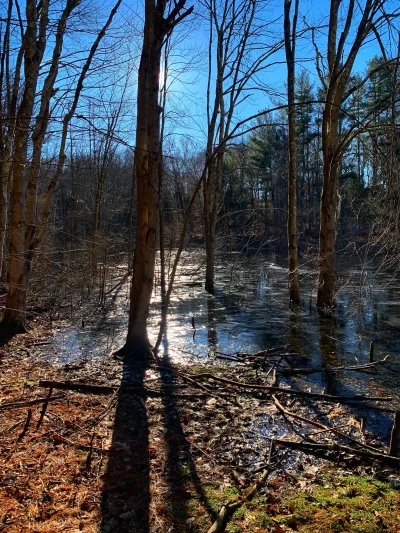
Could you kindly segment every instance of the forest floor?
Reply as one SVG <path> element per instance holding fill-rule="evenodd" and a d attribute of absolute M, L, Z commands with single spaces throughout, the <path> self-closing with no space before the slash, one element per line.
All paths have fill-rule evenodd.
<path fill-rule="evenodd" d="M 374 435 L 367 431 L 353 409 L 354 402 L 344 403 L 335 398 L 301 395 L 279 387 L 276 360 L 287 347 L 268 356 L 250 358 L 234 366 L 179 366 L 166 359 L 153 359 L 145 370 L 112 357 L 86 361 L 77 365 L 56 365 L 47 363 L 37 350 L 49 343 L 52 331 L 38 322 L 29 334 L 17 336 L 0 349 L 0 531 L 10 533 L 100 532 L 105 533 L 207 532 L 221 511 L 233 503 L 237 508 L 225 530 L 229 532 L 330 532 L 400 533 L 400 459 L 387 457 L 388 435 Z M 368 401 L 368 406 L 380 416 L 393 416 L 393 405 L 382 401 Z M 309 445 L 312 449 L 292 449 L 282 441 Z M 271 372 L 260 372 L 257 362 L 270 362 Z M 272 379 L 277 389 L 269 389 Z"/>

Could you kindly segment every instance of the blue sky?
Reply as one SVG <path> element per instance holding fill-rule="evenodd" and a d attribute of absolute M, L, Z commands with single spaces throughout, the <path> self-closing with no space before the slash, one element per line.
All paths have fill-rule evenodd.
<path fill-rule="evenodd" d="M 177 76 L 177 80 L 173 82 L 171 87 L 172 97 L 169 110 L 175 110 L 171 115 L 178 114 L 177 109 L 182 108 L 182 114 L 188 113 L 189 117 L 179 119 L 173 131 L 179 135 L 192 135 L 199 143 L 203 142 L 205 134 L 205 97 L 207 85 L 207 65 L 208 23 L 201 20 L 197 14 L 181 28 L 182 36 L 186 31 L 187 35 L 181 41 L 176 50 L 176 56 L 181 64 L 183 56 L 187 61 L 191 60 L 193 66 L 186 73 Z M 309 0 L 300 0 L 300 8 L 298 28 L 304 27 L 303 16 L 309 26 L 322 26 L 328 23 L 330 0 L 321 0 L 317 2 Z M 315 52 L 311 42 L 311 36 L 308 32 L 298 43 L 296 52 L 297 62 L 297 75 L 303 69 L 307 70 L 315 84 L 319 84 L 315 66 Z M 274 55 L 274 61 L 282 62 L 267 69 L 262 78 L 264 83 L 268 84 L 272 90 L 284 97 L 286 74 L 285 55 L 283 50 Z M 264 18 L 274 22 L 268 26 L 268 30 L 273 31 L 277 40 L 283 37 L 283 0 L 270 0 L 263 14 Z M 267 94 L 254 90 L 253 95 L 238 112 L 240 118 L 254 114 L 263 109 L 272 106 L 271 101 Z M 381 52 L 375 39 L 365 44 L 359 53 L 352 73 L 365 71 L 369 60 Z M 326 29 L 322 27 L 316 34 L 316 39 L 322 55 L 326 46 Z M 388 1 L 387 9 L 397 7 L 397 2 Z M 358 17 L 356 12 L 352 29 L 356 28 Z M 343 5 L 347 8 L 348 2 L 344 0 Z M 272 37 L 265 44 L 272 43 Z"/>

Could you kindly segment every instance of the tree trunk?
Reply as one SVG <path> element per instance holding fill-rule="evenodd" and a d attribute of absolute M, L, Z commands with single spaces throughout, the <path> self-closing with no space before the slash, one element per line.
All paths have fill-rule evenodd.
<path fill-rule="evenodd" d="M 338 123 L 338 111 L 339 107 L 326 106 L 323 116 L 322 141 L 323 147 L 323 188 L 321 198 L 320 211 L 319 262 L 319 270 L 317 300 L 317 307 L 323 310 L 335 308 L 335 286 L 336 282 L 335 259 L 335 248 L 337 224 L 340 206 L 338 191 L 339 183 L 339 173 L 340 161 L 336 154 L 338 141 L 337 127 Z"/>
<path fill-rule="evenodd" d="M 296 205 L 297 201 L 296 188 L 297 174 L 296 147 L 296 130 L 295 103 L 295 42 L 296 26 L 299 0 L 296 0 L 292 31 L 290 27 L 290 18 L 291 0 L 285 0 L 285 20 L 284 24 L 285 36 L 285 43 L 288 78 L 288 127 L 289 131 L 288 148 L 289 161 L 288 172 L 288 218 L 287 223 L 288 243 L 289 276 L 288 281 L 290 301 L 296 304 L 300 304 L 300 294 L 298 264 L 297 223 L 297 209 Z"/>
<path fill-rule="evenodd" d="M 133 272 L 130 299 L 130 311 L 127 338 L 122 352 L 127 355 L 134 354 L 139 357 L 148 355 L 150 348 L 147 332 L 147 322 L 153 286 L 159 206 L 159 170 L 160 148 L 160 116 L 161 108 L 158 101 L 160 88 L 159 83 L 161 60 L 161 52 L 165 37 L 170 33 L 176 24 L 192 11 L 193 7 L 179 16 L 180 11 L 184 6 L 186 0 L 180 0 L 172 10 L 168 17 L 164 19 L 166 3 L 162 1 L 155 4 L 154 0 L 146 0 L 145 7 L 144 39 L 138 77 L 137 119 L 135 161 L 137 188 L 137 206 L 136 241 L 133 264 Z"/>
<path fill-rule="evenodd" d="M 130 312 L 127 338 L 125 348 L 139 352 L 148 352 L 150 347 L 147 332 L 147 321 L 153 286 L 159 203 L 158 186 L 160 127 L 158 99 L 159 95 L 159 80 L 162 40 L 156 35 L 156 25 L 160 23 L 156 18 L 156 12 L 152 0 L 146 0 L 144 36 L 144 41 L 139 70 L 137 107 L 138 111 L 136 140 L 135 161 L 137 189 L 137 208 L 136 241 L 133 264 L 133 273 L 130 298 Z"/>
<path fill-rule="evenodd" d="M 13 177 L 10 198 L 11 209 L 10 224 L 10 238 L 8 282 L 9 286 L 6 303 L 6 308 L 3 317 L 2 324 L 11 331 L 17 333 L 25 332 L 27 292 L 29 281 L 30 264 L 26 261 L 25 256 L 24 244 L 25 240 L 25 226 L 23 196 L 23 187 L 25 172 L 26 150 L 27 140 L 24 133 L 17 132 L 16 143 L 13 166 Z"/>
<path fill-rule="evenodd" d="M 206 266 L 205 289 L 209 294 L 214 294 L 214 277 L 215 255 L 215 225 L 214 227 L 209 223 L 205 225 L 205 235 L 206 257 Z"/>
<path fill-rule="evenodd" d="M 379 0 L 372 0 L 364 3 L 363 7 L 359 6 L 361 13 L 354 39 L 350 39 L 355 10 L 357 3 L 353 0 L 349 1 L 345 12 L 341 12 L 341 0 L 331 0 L 329 21 L 327 51 L 327 62 L 328 70 L 323 77 L 322 72 L 321 56 L 316 47 L 317 55 L 317 70 L 326 93 L 326 100 L 323 112 L 322 123 L 323 185 L 320 208 L 319 274 L 318 281 L 317 306 L 320 310 L 333 309 L 335 305 L 335 252 L 336 230 L 340 207 L 339 196 L 339 173 L 344 151 L 348 147 L 351 137 L 346 139 L 345 132 L 340 131 L 339 113 L 343 103 L 356 89 L 357 83 L 349 90 L 348 84 L 357 54 L 365 41 L 371 33 L 376 32 L 375 22 L 379 18 L 382 5 Z M 338 31 L 341 18 L 344 22 L 342 30 L 338 38 Z"/>
<path fill-rule="evenodd" d="M 27 147 L 30 130 L 31 118 L 35 97 L 40 64 L 46 44 L 46 33 L 48 22 L 48 0 L 43 2 L 39 22 L 36 4 L 33 0 L 28 0 L 26 4 L 26 11 L 27 27 L 23 43 L 24 51 L 24 63 L 25 85 L 16 123 L 16 132 L 12 168 L 12 184 L 10 198 L 11 207 L 10 228 L 9 275 L 9 289 L 2 323 L 9 329 L 18 332 L 25 330 L 26 310 L 26 302 L 29 268 L 26 268 L 25 253 L 25 219 L 23 194 L 24 190 L 25 169 L 27 158 Z"/>
<path fill-rule="evenodd" d="M 73 103 L 69 111 L 64 117 L 57 168 L 44 197 L 41 221 L 38 230 L 35 223 L 37 204 L 36 192 L 40 171 L 41 153 L 49 119 L 50 100 L 57 75 L 67 20 L 72 11 L 79 4 L 78 0 L 70 0 L 65 7 L 58 22 L 52 58 L 47 76 L 43 84 L 40 101 L 40 109 L 33 133 L 31 133 L 31 119 L 34 108 L 39 73 L 47 42 L 47 31 L 49 23 L 49 0 L 42 0 L 39 10 L 35 0 L 26 0 L 26 29 L 21 47 L 24 57 L 24 88 L 20 105 L 17 114 L 12 169 L 12 183 L 10 197 L 11 207 L 10 228 L 9 289 L 2 324 L 9 330 L 16 332 L 25 330 L 27 292 L 32 261 L 36 249 L 44 235 L 49 217 L 52 194 L 61 174 L 66 157 L 65 148 L 69 122 L 75 113 L 85 78 L 96 50 L 120 4 L 119 0 L 111 12 L 106 24 L 99 33 L 92 46 L 77 83 Z M 33 142 L 33 157 L 25 193 L 25 169 L 27 161 L 27 149 L 30 135 Z"/>
<path fill-rule="evenodd" d="M 0 281 L 6 281 L 5 270 L 6 241 L 7 229 L 8 194 L 9 188 L 10 163 L 7 160 L 0 164 Z"/>

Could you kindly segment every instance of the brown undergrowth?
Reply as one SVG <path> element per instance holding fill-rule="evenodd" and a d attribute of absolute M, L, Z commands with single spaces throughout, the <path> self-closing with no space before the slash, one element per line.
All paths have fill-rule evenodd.
<path fill-rule="evenodd" d="M 311 442 L 333 442 L 329 432 L 309 427 L 304 421 L 288 420 L 277 408 L 269 391 L 244 390 L 210 379 L 196 379 L 204 370 L 203 366 L 181 367 L 165 359 L 154 359 L 146 370 L 108 356 L 100 360 L 88 360 L 76 365 L 57 365 L 46 363 L 46 357 L 35 352 L 46 341 L 39 331 L 17 337 L 0 350 L 1 401 L 0 406 L 0 531 L 11 533 L 29 532 L 50 533 L 60 532 L 151 533 L 207 531 L 223 504 L 235 498 L 258 479 L 266 464 L 271 437 L 285 438 Z M 236 512 L 227 531 L 272 532 L 291 531 L 356 531 L 356 518 L 348 519 L 350 502 L 342 514 L 323 502 L 315 506 L 312 501 L 331 497 L 323 491 L 325 484 L 321 468 L 327 464 L 332 468 L 347 466 L 348 472 L 373 477 L 385 469 L 386 483 L 396 470 L 379 463 L 328 451 L 322 459 L 277 445 L 273 453 L 269 478 L 252 503 L 246 504 Z M 370 435 L 366 434 L 351 409 L 337 403 L 328 404 L 282 395 L 280 399 L 289 410 L 334 426 L 367 446 L 380 444 Z M 107 395 L 54 389 L 39 428 L 44 403 L 49 389 L 37 386 L 42 379 L 50 381 L 74 381 L 113 387 Z M 267 376 L 256 372 L 251 364 L 232 367 L 207 365 L 207 375 L 223 376 L 257 385 L 265 384 Z M 399 502 L 391 492 L 390 516 L 377 512 L 373 532 L 382 522 L 388 531 L 396 531 L 392 506 Z M 337 516 L 342 529 L 329 529 L 329 516 Z M 324 521 L 323 530 L 315 529 L 312 521 L 315 515 Z M 316 485 L 322 488 L 318 494 L 313 492 Z"/>

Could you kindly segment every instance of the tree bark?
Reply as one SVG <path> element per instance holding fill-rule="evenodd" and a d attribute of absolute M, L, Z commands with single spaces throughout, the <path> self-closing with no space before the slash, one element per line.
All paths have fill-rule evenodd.
<path fill-rule="evenodd" d="M 54 84 L 57 78 L 67 20 L 75 7 L 79 4 L 79 0 L 69 0 L 58 21 L 52 57 L 48 73 L 43 85 L 39 105 L 39 111 L 32 136 L 31 133 L 31 119 L 34 108 L 39 73 L 47 42 L 47 31 L 49 23 L 49 0 L 43 0 L 37 7 L 35 0 L 26 0 L 26 17 L 27 25 L 21 47 L 24 58 L 24 89 L 17 116 L 12 168 L 12 184 L 10 196 L 11 209 L 10 226 L 9 289 L 2 325 L 12 333 L 25 331 L 27 294 L 30 273 L 35 251 L 45 234 L 50 213 L 52 194 L 61 174 L 66 157 L 65 150 L 68 127 L 77 107 L 84 81 L 96 51 L 122 0 L 117 1 L 105 25 L 96 37 L 78 80 L 72 105 L 64 117 L 57 166 L 54 176 L 48 186 L 44 199 L 39 228 L 36 227 L 37 207 L 37 185 L 40 173 L 41 155 L 45 136 L 50 118 L 50 101 L 53 95 Z M 32 163 L 29 172 L 25 199 L 24 192 L 25 169 L 27 161 L 27 148 L 30 135 L 33 143 Z"/>
<path fill-rule="evenodd" d="M 192 12 L 193 7 L 179 15 L 187 0 L 180 0 L 165 19 L 164 15 L 166 7 L 166 1 L 145 0 L 144 38 L 138 77 L 137 119 L 135 159 L 137 194 L 136 244 L 134 253 L 128 331 L 125 345 L 121 351 L 127 355 L 135 354 L 135 358 L 146 357 L 151 349 L 147 332 L 147 322 L 153 286 L 159 206 L 160 114 L 162 110 L 159 104 L 161 53 L 165 37 L 169 34 L 180 20 Z"/>
<path fill-rule="evenodd" d="M 22 46 L 24 51 L 24 70 L 25 86 L 17 116 L 15 142 L 12 167 L 12 184 L 10 196 L 11 209 L 10 224 L 9 275 L 9 290 L 2 324 L 15 332 L 25 332 L 26 308 L 26 292 L 29 281 L 29 270 L 26 265 L 24 256 L 25 226 L 24 199 L 23 200 L 25 169 L 27 158 L 27 147 L 30 129 L 31 117 L 34 104 L 40 64 L 46 45 L 46 36 L 48 21 L 48 0 L 42 2 L 39 21 L 35 0 L 27 0 L 26 7 L 26 15 L 27 25 Z"/>
<path fill-rule="evenodd" d="M 341 5 L 341 0 L 331 0 L 327 48 L 327 60 L 328 68 L 324 77 L 322 74 L 319 50 L 315 44 L 317 55 L 317 70 L 326 93 L 326 101 L 324 106 L 322 122 L 323 182 L 320 206 L 319 263 L 319 269 L 317 299 L 317 307 L 322 311 L 334 309 L 336 292 L 335 250 L 336 234 L 340 208 L 339 187 L 339 175 L 342 158 L 347 145 L 345 132 L 339 132 L 339 112 L 344 101 L 353 91 L 347 87 L 355 60 L 360 49 L 367 37 L 374 30 L 374 22 L 378 15 L 381 5 L 379 0 L 367 1 L 361 9 L 361 13 L 354 39 L 349 43 L 349 37 L 352 26 L 356 4 L 354 0 L 349 0 L 341 34 L 338 39 L 339 13 Z M 349 50 L 346 57 L 345 49 Z"/>
<path fill-rule="evenodd" d="M 287 88 L 288 94 L 288 127 L 289 131 L 288 148 L 289 161 L 288 172 L 288 218 L 287 223 L 288 243 L 289 276 L 288 281 L 290 301 L 296 304 L 300 304 L 300 295 L 298 261 L 297 224 L 297 197 L 296 190 L 297 182 L 296 136 L 295 95 L 295 45 L 297 20 L 299 0 L 296 0 L 292 31 L 290 19 L 291 0 L 285 0 L 284 8 L 285 14 L 284 23 L 285 43 L 286 57 L 288 76 Z"/>

